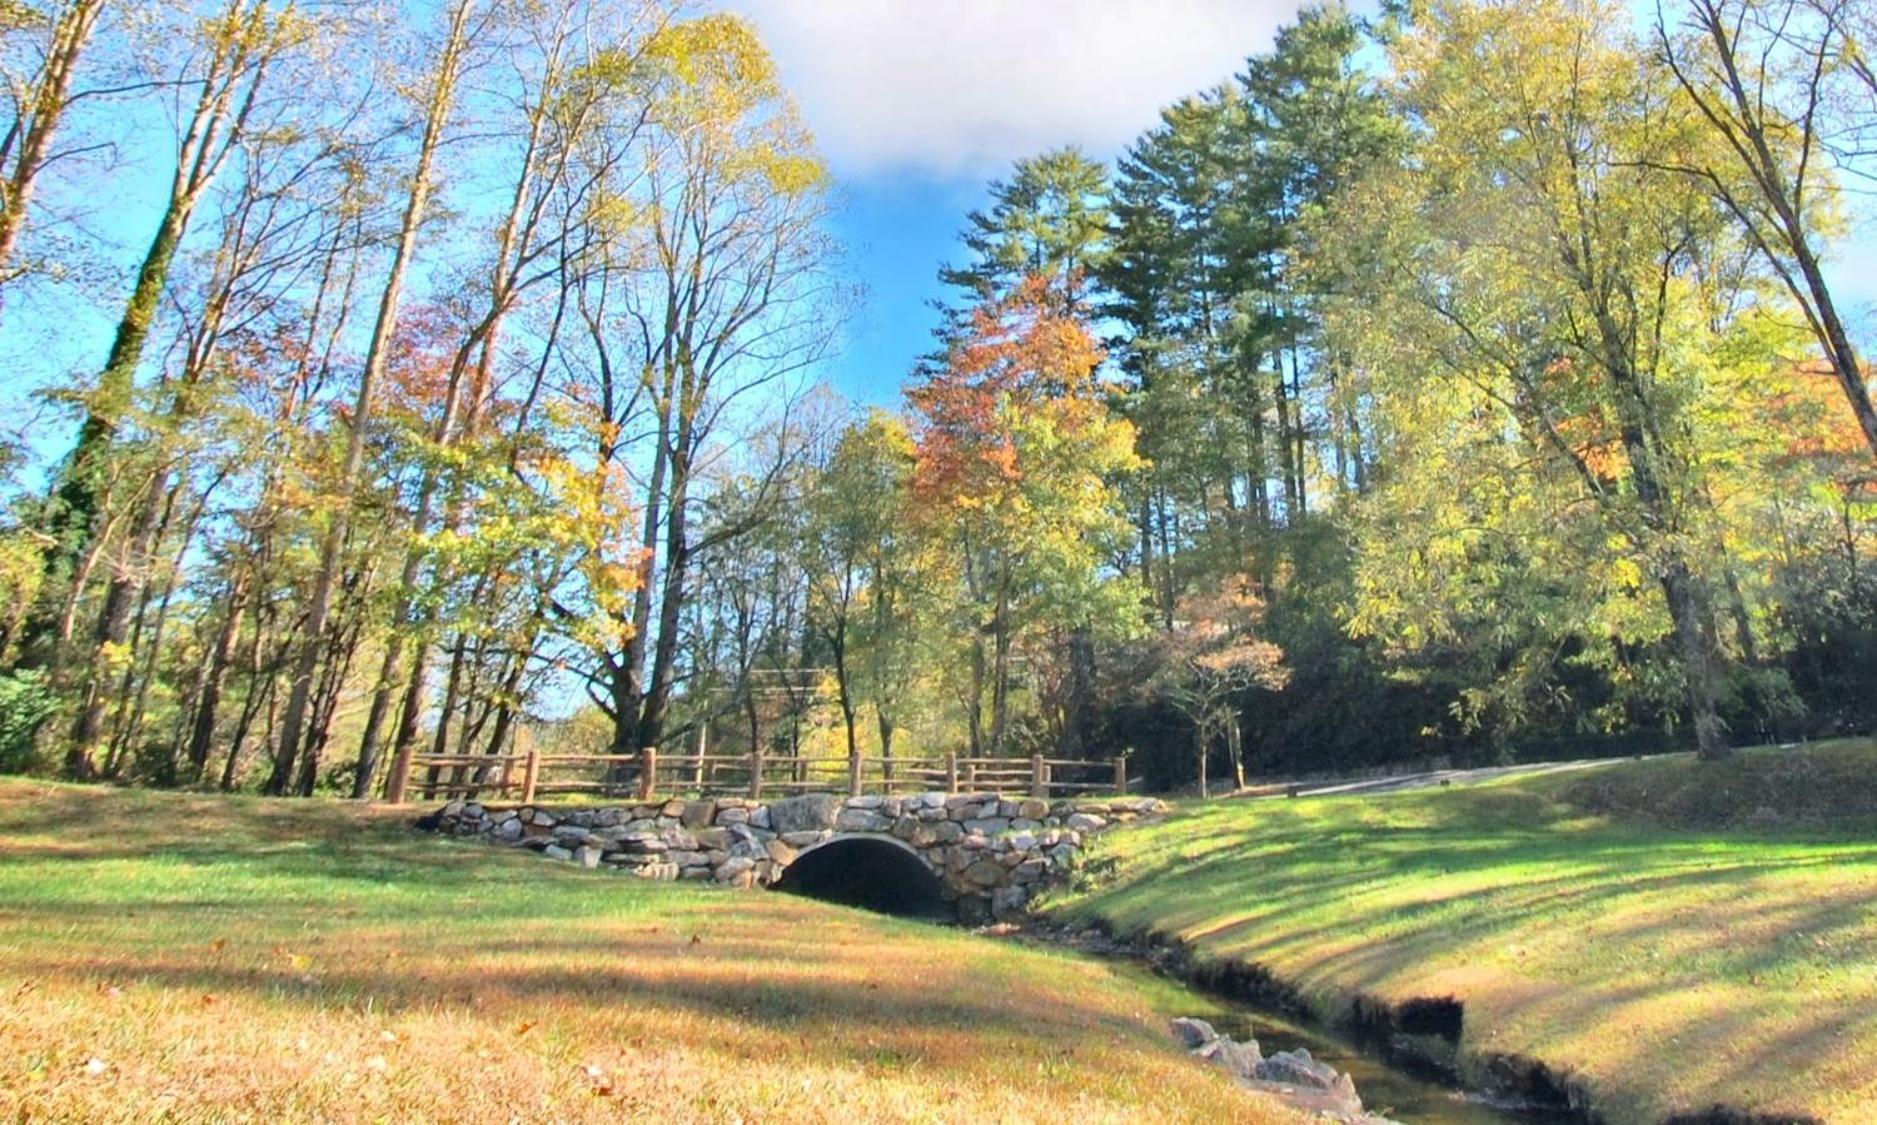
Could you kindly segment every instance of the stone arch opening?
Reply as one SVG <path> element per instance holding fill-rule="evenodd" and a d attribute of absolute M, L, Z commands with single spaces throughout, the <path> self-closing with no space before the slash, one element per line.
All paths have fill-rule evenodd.
<path fill-rule="evenodd" d="M 771 889 L 884 913 L 933 920 L 956 920 L 956 910 L 946 895 L 941 880 L 912 848 L 891 837 L 857 835 L 832 838 L 803 851 L 784 871 Z"/>

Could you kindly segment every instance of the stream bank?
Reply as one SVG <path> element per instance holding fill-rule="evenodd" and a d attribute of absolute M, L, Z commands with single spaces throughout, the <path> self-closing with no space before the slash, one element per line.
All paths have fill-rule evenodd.
<path fill-rule="evenodd" d="M 1457 1005 L 1411 1004 L 1391 1008 L 1372 1002 L 1353 1004 L 1351 1018 L 1331 1026 L 1316 1018 L 1296 991 L 1254 967 L 1201 963 L 1173 942 L 1124 940 L 1095 928 L 1067 928 L 1034 919 L 1020 926 L 1007 924 L 980 931 L 992 936 L 1076 952 L 1101 959 L 1121 969 L 1175 980 L 1193 993 L 1192 1010 L 1175 1014 L 1203 1019 L 1232 1040 L 1255 1040 L 1266 1054 L 1301 1050 L 1351 1078 L 1368 1113 L 1412 1125 L 1589 1125 L 1599 1120 L 1584 1108 L 1583 1092 L 1538 1064 L 1515 1060 L 1492 1060 L 1484 1067 L 1487 1083 L 1471 1088 L 1463 1083 L 1457 1055 L 1461 1015 Z"/>

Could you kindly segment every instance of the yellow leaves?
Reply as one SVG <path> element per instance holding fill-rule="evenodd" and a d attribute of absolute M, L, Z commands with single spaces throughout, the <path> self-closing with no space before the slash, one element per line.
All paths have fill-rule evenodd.
<path fill-rule="evenodd" d="M 120 672 L 129 665 L 134 652 L 128 643 L 107 641 L 99 645 L 97 652 L 99 667 L 114 672 Z"/>
<path fill-rule="evenodd" d="M 671 24 L 658 32 L 646 46 L 645 56 L 686 85 L 696 88 L 718 87 L 741 91 L 741 96 L 755 102 L 772 97 L 778 88 L 775 64 L 752 24 L 742 17 L 728 13 L 719 13 Z"/>
<path fill-rule="evenodd" d="M 743 173 L 762 177 L 771 192 L 785 196 L 805 195 L 827 188 L 831 183 L 831 175 L 820 159 L 812 154 L 786 152 L 773 145 L 763 143 L 740 151 L 738 162 Z"/>
<path fill-rule="evenodd" d="M 1611 579 L 1618 588 L 1632 592 L 1640 590 L 1643 584 L 1644 576 L 1642 569 L 1633 559 L 1619 557 L 1611 562 L 1609 569 Z"/>
<path fill-rule="evenodd" d="M 597 193 L 587 206 L 586 221 L 597 228 L 616 235 L 634 231 L 644 225 L 647 215 L 643 205 L 628 197 L 617 193 L 601 191 Z"/>

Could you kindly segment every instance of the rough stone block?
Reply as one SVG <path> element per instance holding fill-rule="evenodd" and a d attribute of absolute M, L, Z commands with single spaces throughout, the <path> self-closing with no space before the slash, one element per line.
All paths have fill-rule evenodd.
<path fill-rule="evenodd" d="M 1028 897 L 1026 889 L 1020 886 L 1005 886 L 994 891 L 992 897 L 992 916 L 997 919 L 1003 919 L 1022 912 L 1027 902 Z"/>
<path fill-rule="evenodd" d="M 733 856 L 718 866 L 714 873 L 715 880 L 721 883 L 729 883 L 755 870 L 757 860 L 749 858 Z"/>
<path fill-rule="evenodd" d="M 837 816 L 834 825 L 836 831 L 849 832 L 885 832 L 891 828 L 893 822 L 881 814 L 870 810 L 854 808 L 841 811 Z"/>
<path fill-rule="evenodd" d="M 978 886 L 987 887 L 996 885 L 1004 880 L 1005 870 L 1000 864 L 988 859 L 980 859 L 963 869 L 962 877 L 968 882 Z"/>
<path fill-rule="evenodd" d="M 808 794 L 778 801 L 769 806 L 771 827 L 784 836 L 794 832 L 827 830 L 833 827 L 840 808 L 840 799 L 830 794 Z"/>

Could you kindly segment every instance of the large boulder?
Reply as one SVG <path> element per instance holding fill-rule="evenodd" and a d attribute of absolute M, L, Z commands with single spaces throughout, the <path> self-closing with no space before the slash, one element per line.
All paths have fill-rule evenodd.
<path fill-rule="evenodd" d="M 1299 1048 L 1294 1051 L 1278 1053 L 1258 1064 L 1252 1077 L 1259 1081 L 1279 1083 L 1313 1089 L 1329 1091 L 1337 1088 L 1338 1072 L 1333 1068 L 1312 1058 L 1307 1049 Z"/>
<path fill-rule="evenodd" d="M 1249 1080 L 1254 1079 L 1263 1061 L 1259 1044 L 1254 1040 L 1240 1042 L 1227 1037 L 1222 1037 L 1203 1046 L 1193 1053 L 1221 1067 L 1236 1078 Z"/>
<path fill-rule="evenodd" d="M 808 794 L 778 801 L 769 806 L 770 827 L 779 834 L 833 829 L 842 804 L 842 798 L 829 794 Z"/>
<path fill-rule="evenodd" d="M 1200 1019 L 1188 1017 L 1178 1017 L 1170 1021 L 1170 1030 L 1187 1050 L 1196 1050 L 1218 1040 L 1220 1036 L 1210 1023 Z"/>

